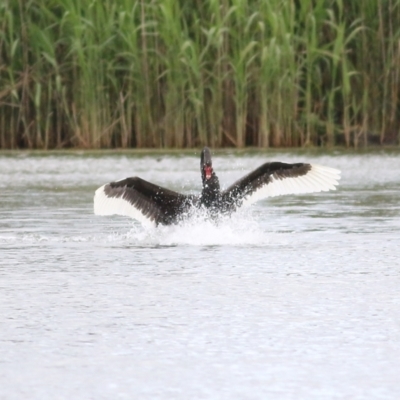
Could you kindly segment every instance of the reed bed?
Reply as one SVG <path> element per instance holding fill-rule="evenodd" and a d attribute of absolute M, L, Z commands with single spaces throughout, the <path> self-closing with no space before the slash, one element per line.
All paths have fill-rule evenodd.
<path fill-rule="evenodd" d="M 2 0 L 0 7 L 0 148 L 64 148 L 156 147 L 181 148 L 207 144 L 214 147 L 338 145 L 357 146 L 372 143 L 398 143 L 400 119 L 400 0 L 191 0 Z"/>

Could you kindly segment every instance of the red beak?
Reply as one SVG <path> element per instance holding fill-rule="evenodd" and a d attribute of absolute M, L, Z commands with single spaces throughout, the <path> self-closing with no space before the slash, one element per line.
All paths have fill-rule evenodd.
<path fill-rule="evenodd" d="M 212 167 L 210 166 L 205 166 L 204 169 L 206 179 L 210 179 L 212 175 Z"/>

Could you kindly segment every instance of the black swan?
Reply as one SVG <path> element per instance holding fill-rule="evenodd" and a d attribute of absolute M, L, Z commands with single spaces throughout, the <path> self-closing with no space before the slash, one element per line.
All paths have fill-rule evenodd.
<path fill-rule="evenodd" d="M 201 195 L 185 195 L 159 186 L 137 177 L 133 177 L 106 184 L 96 190 L 94 198 L 94 214 L 99 215 L 109 215 L 116 214 L 129 216 L 143 222 L 167 225 L 175 223 L 182 219 L 194 208 L 203 208 L 207 209 L 211 217 L 234 212 L 240 206 L 253 203 L 258 200 L 265 198 L 288 194 L 307 193 L 334 190 L 340 178 L 340 171 L 332 168 L 304 163 L 291 164 L 279 162 L 268 162 L 237 181 L 226 189 L 221 192 L 219 181 L 213 169 L 210 149 L 205 146 L 202 151 L 200 164 L 203 187 Z"/>

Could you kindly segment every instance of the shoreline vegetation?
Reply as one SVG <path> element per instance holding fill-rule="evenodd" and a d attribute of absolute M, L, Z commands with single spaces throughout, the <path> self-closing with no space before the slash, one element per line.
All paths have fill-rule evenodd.
<path fill-rule="evenodd" d="M 362 0 L 349 2 L 342 0 L 139 0 L 3 0 L 0 5 L 0 149 L 21 149 L 196 148 L 206 144 L 212 148 L 231 147 L 239 149 L 248 146 L 262 148 L 337 146 L 356 148 L 371 145 L 400 145 L 400 0 Z"/>

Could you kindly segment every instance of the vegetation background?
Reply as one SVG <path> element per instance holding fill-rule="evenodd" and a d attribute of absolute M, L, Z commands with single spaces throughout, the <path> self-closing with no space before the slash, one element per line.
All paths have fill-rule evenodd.
<path fill-rule="evenodd" d="M 369 143 L 398 144 L 400 123 L 400 0 L 27 0 L 1 0 L 0 8 L 0 148 L 114 148 L 192 147 L 207 144 L 213 147 L 334 145 L 359 146 Z"/>

